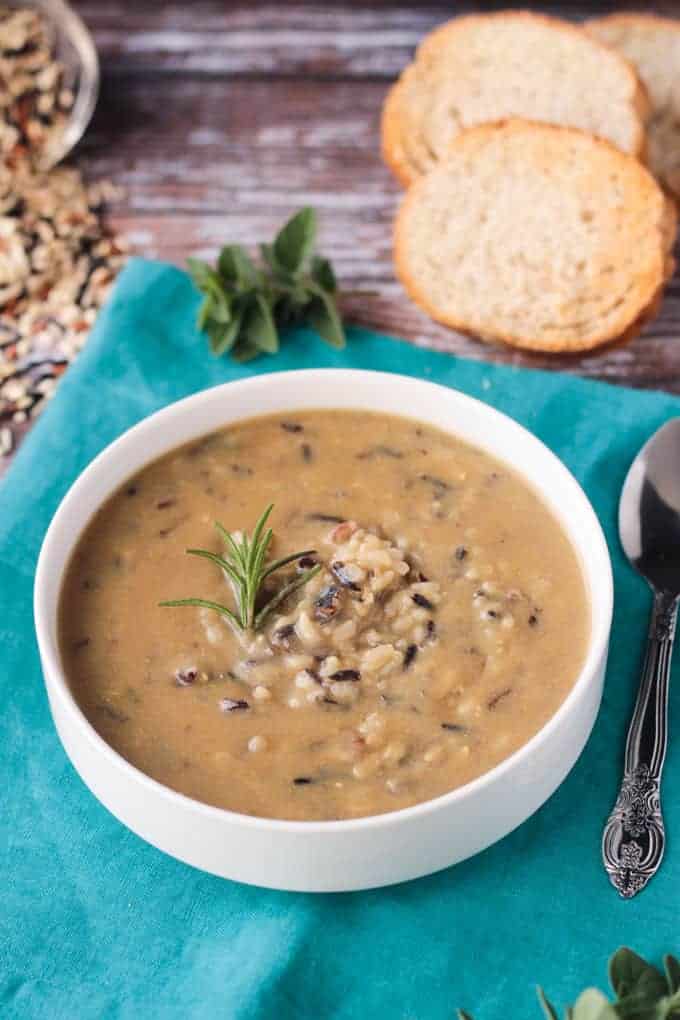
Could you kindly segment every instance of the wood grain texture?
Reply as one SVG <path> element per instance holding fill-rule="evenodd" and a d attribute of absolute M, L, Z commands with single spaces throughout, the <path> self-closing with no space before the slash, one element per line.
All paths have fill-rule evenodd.
<path fill-rule="evenodd" d="M 202 75 L 240 75 L 352 77 L 394 77 L 402 69 L 422 35 L 436 25 L 458 13 L 504 9 L 513 3 L 445 3 L 433 4 L 376 2 L 247 4 L 194 0 L 188 3 L 167 2 L 133 3 L 128 0 L 76 0 L 75 5 L 94 33 L 100 52 L 107 58 L 107 74 L 147 73 L 151 70 Z M 639 0 L 628 3 L 581 3 L 515 4 L 578 20 L 612 10 L 650 8 Z M 654 9 L 671 15 L 677 13 L 676 2 L 653 4 Z"/>
<path fill-rule="evenodd" d="M 251 245 L 267 239 L 291 212 L 303 204 L 314 204 L 321 217 L 321 247 L 333 259 L 345 289 L 374 291 L 373 295 L 345 299 L 348 320 L 431 347 L 489 361 L 562 369 L 613 382 L 680 392 L 680 275 L 671 281 L 659 316 L 632 345 L 578 358 L 531 356 L 485 345 L 434 324 L 407 299 L 394 277 L 391 258 L 392 220 L 401 192 L 380 162 L 378 128 L 381 105 L 389 84 L 407 62 L 423 33 L 456 13 L 499 8 L 505 4 L 303 3 L 142 2 L 130 0 L 75 0 L 74 4 L 93 31 L 100 54 L 103 76 L 101 96 L 95 118 L 75 157 L 91 178 L 108 178 L 124 186 L 125 196 L 112 210 L 113 225 L 128 236 L 137 252 L 182 264 L 189 253 L 210 257 L 229 239 Z M 578 19 L 610 10 L 650 5 L 594 3 L 522 5 Z M 653 9 L 666 14 L 680 13 L 676 3 L 659 3 Z"/>

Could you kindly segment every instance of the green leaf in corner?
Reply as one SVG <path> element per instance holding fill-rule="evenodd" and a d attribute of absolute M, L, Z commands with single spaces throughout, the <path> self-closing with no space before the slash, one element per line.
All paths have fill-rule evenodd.
<path fill-rule="evenodd" d="M 279 338 L 270 307 L 267 302 L 261 294 L 255 294 L 249 306 L 244 325 L 244 340 L 258 351 L 263 351 L 271 354 L 276 352 L 279 348 Z"/>
<path fill-rule="evenodd" d="M 664 958 L 664 967 L 668 985 L 668 989 L 671 994 L 680 991 L 680 961 L 669 953 Z"/>
<path fill-rule="evenodd" d="M 610 982 L 623 1008 L 620 1012 L 622 1016 L 635 1016 L 635 1008 L 640 1013 L 641 1008 L 650 1007 L 667 992 L 667 985 L 664 976 L 655 968 L 627 947 L 621 947 L 609 960 L 609 974 Z"/>
<path fill-rule="evenodd" d="M 311 254 L 315 242 L 317 225 L 315 211 L 310 207 L 304 207 L 289 220 L 281 230 L 274 241 L 272 253 L 277 265 L 285 271 L 295 273 L 300 269 Z"/>
<path fill-rule="evenodd" d="M 557 1012 L 547 998 L 542 988 L 538 985 L 537 990 L 537 995 L 544 1014 L 547 1020 L 559 1020 Z"/>
<path fill-rule="evenodd" d="M 659 1007 L 659 1012 L 655 1020 L 675 1020 L 680 1017 L 680 988 L 672 995 L 664 1000 Z"/>
<path fill-rule="evenodd" d="M 337 281 L 331 264 L 328 259 L 318 256 L 314 256 L 311 261 L 310 274 L 313 280 L 322 288 L 330 294 L 334 294 L 337 289 Z"/>
<path fill-rule="evenodd" d="M 618 1016 L 615 1008 L 600 991 L 591 988 L 586 990 L 580 995 L 573 1008 L 573 1020 L 618 1020 Z"/>
<path fill-rule="evenodd" d="M 314 286 L 313 291 L 314 295 L 307 309 L 307 318 L 310 324 L 319 334 L 325 340 L 332 346 L 339 349 L 344 348 L 346 342 L 345 331 L 333 298 L 320 287 Z"/>

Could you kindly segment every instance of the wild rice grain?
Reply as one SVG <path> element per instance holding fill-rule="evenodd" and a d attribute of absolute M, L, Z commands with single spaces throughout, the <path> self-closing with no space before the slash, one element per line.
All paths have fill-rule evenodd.
<path fill-rule="evenodd" d="M 415 644 L 410 644 L 407 648 L 404 657 L 404 668 L 407 669 L 411 665 L 415 658 L 418 652 L 418 646 Z"/>
<path fill-rule="evenodd" d="M 194 667 L 177 670 L 175 674 L 175 684 L 180 687 L 184 687 L 194 685 L 198 678 L 198 669 Z"/>
<path fill-rule="evenodd" d="M 219 701 L 219 707 L 222 712 L 227 713 L 240 710 L 246 710 L 250 707 L 248 702 L 243 699 L 238 699 L 224 698 Z"/>

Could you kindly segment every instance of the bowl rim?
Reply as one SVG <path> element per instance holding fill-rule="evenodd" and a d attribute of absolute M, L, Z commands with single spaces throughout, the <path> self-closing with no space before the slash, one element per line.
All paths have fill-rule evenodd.
<path fill-rule="evenodd" d="M 348 833 L 397 825 L 452 806 L 473 797 L 531 755 L 536 747 L 549 740 L 597 674 L 597 668 L 606 656 L 613 612 L 613 577 L 608 547 L 600 522 L 584 490 L 565 464 L 537 437 L 509 415 L 453 387 L 418 377 L 369 369 L 313 368 L 272 372 L 210 386 L 171 403 L 142 418 L 105 447 L 81 471 L 63 497 L 52 518 L 42 544 L 35 573 L 33 606 L 36 634 L 48 697 L 59 695 L 62 707 L 88 743 L 131 780 L 167 802 L 169 807 L 177 806 L 214 820 L 262 830 L 303 834 L 322 833 Z M 251 815 L 208 804 L 170 788 L 133 765 L 101 737 L 82 711 L 69 687 L 60 658 L 58 642 L 51 639 L 49 614 L 46 604 L 46 581 L 60 523 L 87 487 L 96 465 L 109 458 L 123 445 L 138 439 L 142 450 L 144 435 L 172 418 L 189 415 L 192 408 L 220 390 L 247 389 L 264 384 L 317 375 L 336 376 L 338 382 L 350 383 L 354 376 L 372 377 L 378 386 L 396 379 L 416 386 L 433 387 L 487 416 L 489 420 L 524 435 L 544 457 L 548 458 L 582 504 L 582 511 L 589 517 L 600 544 L 601 559 L 606 568 L 601 599 L 596 607 L 591 594 L 591 631 L 582 668 L 563 702 L 545 724 L 524 744 L 492 768 L 462 786 L 413 805 L 378 814 L 335 820 L 290 820 Z M 585 575 L 592 548 L 587 559 L 570 531 L 566 536 L 579 557 Z M 165 454 L 159 452 L 130 467 L 132 475 Z M 541 496 L 546 491 L 525 477 L 520 468 L 510 465 Z M 100 507 L 123 483 L 119 480 L 96 505 Z M 257 417 L 261 413 L 255 408 L 252 413 L 238 415 L 233 421 Z M 87 524 L 79 528 L 71 546 L 71 554 Z M 171 443 L 166 453 L 191 440 L 186 439 Z M 377 412 L 419 420 L 417 415 Z M 318 409 L 333 410 L 331 402 L 323 402 Z M 485 450 L 482 441 L 464 440 Z M 295 411 L 294 398 L 288 410 Z M 349 410 L 351 405 L 343 404 L 342 409 Z M 209 428 L 207 434 L 221 427 Z"/>

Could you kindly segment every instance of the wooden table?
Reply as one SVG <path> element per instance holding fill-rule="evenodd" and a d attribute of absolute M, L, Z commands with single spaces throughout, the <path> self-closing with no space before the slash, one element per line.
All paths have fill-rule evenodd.
<path fill-rule="evenodd" d="M 380 160 L 378 130 L 380 109 L 387 87 L 408 61 L 421 35 L 456 12 L 493 9 L 496 4 L 316 3 L 226 3 L 208 0 L 140 2 L 136 0 L 76 0 L 75 5 L 93 32 L 101 58 L 103 81 L 99 107 L 77 157 L 90 178 L 107 177 L 124 187 L 126 195 L 112 210 L 115 227 L 127 235 L 137 252 L 182 264 L 188 254 L 210 257 L 228 240 L 251 245 L 268 238 L 293 210 L 310 203 L 321 215 L 321 248 L 333 259 L 344 288 L 373 290 L 376 295 L 346 302 L 347 319 L 430 346 L 480 359 L 561 369 L 615 382 L 680 392 L 680 274 L 669 285 L 660 315 L 631 346 L 577 358 L 536 357 L 485 345 L 434 324 L 407 299 L 394 277 L 391 259 L 391 222 L 401 192 Z M 578 4 L 540 5 L 540 9 L 577 18 L 614 8 L 644 6 L 638 4 Z M 674 13 L 676 3 L 653 5 L 660 13 Z"/>

